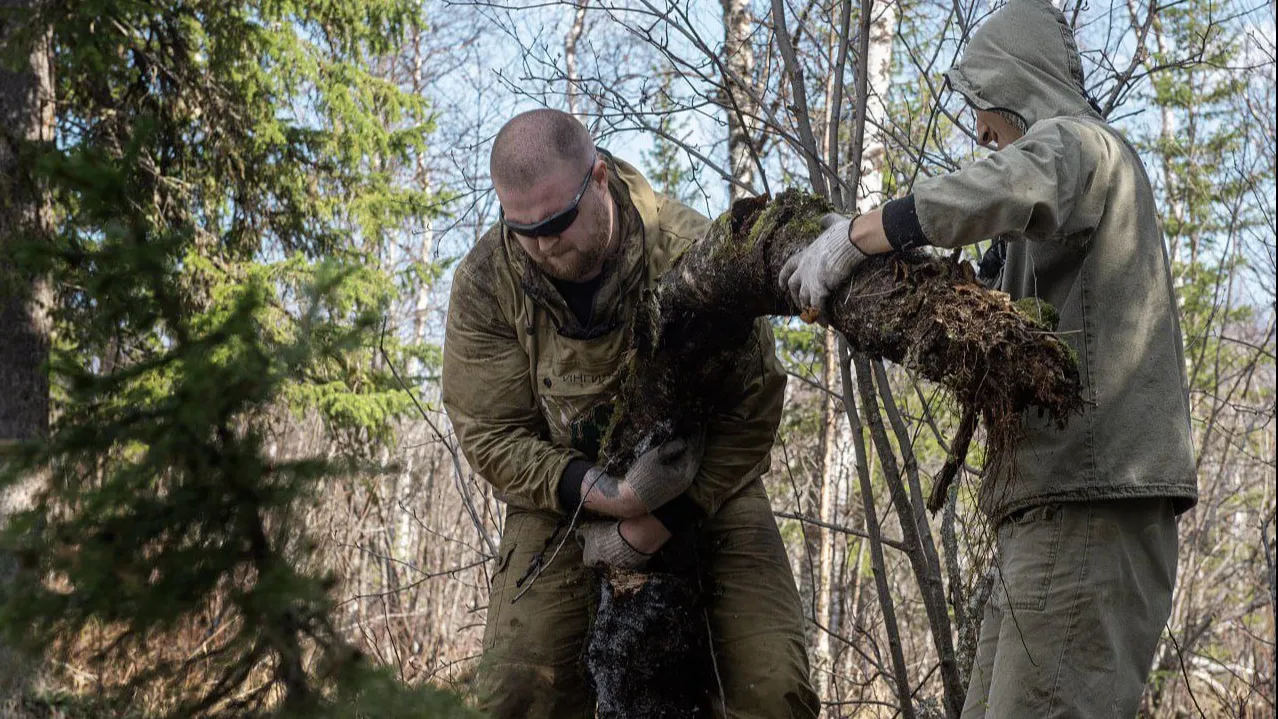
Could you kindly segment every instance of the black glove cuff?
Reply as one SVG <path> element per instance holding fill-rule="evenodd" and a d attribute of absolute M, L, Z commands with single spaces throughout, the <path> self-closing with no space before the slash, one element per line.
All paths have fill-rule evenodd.
<path fill-rule="evenodd" d="M 691 529 L 699 522 L 706 518 L 706 512 L 685 493 L 675 498 L 653 511 L 652 515 L 661 522 L 671 534 L 680 534 Z"/>
<path fill-rule="evenodd" d="M 884 230 L 889 243 L 895 251 L 901 252 L 918 247 L 931 245 L 921 226 L 917 213 L 914 194 L 893 200 L 882 206 L 882 217 Z"/>
<path fill-rule="evenodd" d="M 558 483 L 556 493 L 561 507 L 565 513 L 572 515 L 578 508 L 582 500 L 581 485 L 586 473 L 594 466 L 592 462 L 582 459 L 572 459 L 563 472 Z"/>

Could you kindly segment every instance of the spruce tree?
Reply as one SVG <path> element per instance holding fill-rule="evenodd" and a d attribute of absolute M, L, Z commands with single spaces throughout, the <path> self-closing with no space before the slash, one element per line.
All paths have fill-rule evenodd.
<path fill-rule="evenodd" d="M 461 716 L 458 700 L 427 688 L 404 688 L 349 647 L 333 624 L 331 593 L 339 578 L 318 569 L 297 513 L 321 482 L 361 472 L 354 443 L 338 442 L 328 457 L 276 458 L 266 448 L 268 417 L 284 406 L 320 414 L 334 433 L 376 442 L 411 405 L 408 396 L 372 358 L 396 283 L 377 267 L 376 252 L 400 227 L 423 217 L 435 198 L 397 182 L 392 169 L 424 151 L 431 128 L 425 103 L 365 71 L 373 59 L 397 52 L 397 39 L 424 20 L 411 0 L 335 0 L 320 3 L 271 0 L 53 0 L 10 17 L 15 31 L 1 50 L 10 61 L 50 37 L 58 108 L 54 140 L 23 143 L 23 161 L 53 199 L 52 232 L 40 241 L 5 227 L 6 260 L 27 276 L 47 276 L 53 291 L 50 372 L 54 418 L 48 437 L 18 444 L 0 470 L 0 487 L 10 487 L 44 467 L 50 476 L 30 510 L 9 516 L 2 539 L 30 580 L 7 585 L 0 599 L 0 622 L 10 640 L 40 653 L 91 643 L 99 666 L 135 666 L 125 680 L 103 686 L 99 714 L 228 717 Z M 177 631 L 205 631 L 208 640 L 194 655 L 176 655 L 165 640 Z M 391 339 L 387 346 L 393 361 L 422 352 Z"/>

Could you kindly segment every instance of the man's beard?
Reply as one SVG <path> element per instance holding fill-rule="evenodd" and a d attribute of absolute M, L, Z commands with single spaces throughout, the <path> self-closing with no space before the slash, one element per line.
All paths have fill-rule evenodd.
<path fill-rule="evenodd" d="M 534 260 L 534 264 L 544 273 L 555 279 L 571 282 L 583 282 L 590 274 L 599 268 L 607 253 L 613 249 L 609 241 L 607 217 L 598 217 L 592 236 L 600 239 L 590 245 L 587 249 L 571 252 L 562 260 L 568 264 L 562 264 L 560 260 L 540 261 Z"/>

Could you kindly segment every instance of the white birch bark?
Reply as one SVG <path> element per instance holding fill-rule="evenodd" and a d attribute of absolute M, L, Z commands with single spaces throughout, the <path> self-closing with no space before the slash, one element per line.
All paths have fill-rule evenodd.
<path fill-rule="evenodd" d="M 750 194 L 743 188 L 753 187 L 755 179 L 755 161 L 752 147 L 757 131 L 757 110 L 750 94 L 738 86 L 738 82 L 750 82 L 754 72 L 755 59 L 750 37 L 753 20 L 749 0 L 722 0 L 725 35 L 722 60 L 728 73 L 723 79 L 723 105 L 727 114 L 729 134 L 728 145 L 731 172 L 735 182 L 730 184 L 730 198 L 734 201 Z"/>
<path fill-rule="evenodd" d="M 886 134 L 880 129 L 888 123 L 886 115 L 886 97 L 891 85 L 892 43 L 896 31 L 897 11 L 896 3 L 877 3 L 873 4 L 873 17 L 870 34 L 866 67 L 868 83 L 866 135 L 856 204 L 858 211 L 865 212 L 874 209 L 888 199 L 883 194 L 883 176 L 886 158 Z"/>
<path fill-rule="evenodd" d="M 823 350 L 826 359 L 822 382 L 832 391 L 823 398 L 822 409 L 821 455 L 819 469 L 819 519 L 828 526 L 835 523 L 838 505 L 837 491 L 842 457 L 845 453 L 842 448 L 850 446 L 841 435 L 840 411 L 834 396 L 837 392 L 839 368 L 837 342 L 834 331 L 827 330 Z M 817 565 L 815 617 L 828 631 L 817 630 L 815 646 L 815 678 L 818 692 L 824 696 L 830 684 L 833 668 L 833 633 L 840 629 L 832 623 L 834 602 L 835 532 L 820 526 L 817 530 L 819 560 Z"/>
<path fill-rule="evenodd" d="M 865 212 L 883 203 L 883 178 L 886 156 L 886 137 L 880 128 L 886 123 L 886 98 L 891 79 L 892 42 L 896 28 L 896 5 L 874 3 L 865 70 L 867 74 L 867 94 L 865 135 L 856 201 L 857 210 Z M 824 694 L 828 672 L 833 671 L 834 645 L 833 633 L 841 633 L 841 597 L 834 586 L 837 562 L 844 561 L 836 550 L 834 532 L 820 530 L 818 575 L 815 579 L 816 605 L 815 613 L 830 631 L 818 633 L 814 648 L 819 691 Z M 827 524 L 836 523 L 840 506 L 846 506 L 846 498 L 841 501 L 839 490 L 842 471 L 847 465 L 846 451 L 840 449 L 854 446 L 849 425 L 843 420 L 832 398 L 827 397 L 823 405 L 820 474 L 820 519 Z M 833 390 L 837 373 L 837 353 L 832 333 L 828 333 L 823 351 L 826 367 L 825 384 Z M 827 113 L 827 118 L 838 117 L 832 107 Z"/>
<path fill-rule="evenodd" d="M 569 114 L 576 114 L 578 110 L 579 89 L 577 85 L 579 80 L 578 57 L 578 44 L 584 32 L 588 0 L 577 0 L 572 22 L 565 39 L 565 61 L 567 110 Z"/>

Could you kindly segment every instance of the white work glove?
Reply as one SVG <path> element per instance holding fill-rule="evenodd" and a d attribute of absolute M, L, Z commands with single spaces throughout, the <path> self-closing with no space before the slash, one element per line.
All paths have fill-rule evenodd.
<path fill-rule="evenodd" d="M 639 569 L 647 563 L 652 556 L 639 551 L 629 544 L 621 534 L 619 521 L 597 521 L 583 523 L 576 531 L 576 536 L 583 546 L 583 561 L 586 566 L 596 567 L 609 566 L 627 569 Z"/>
<path fill-rule="evenodd" d="M 704 442 L 699 438 L 692 441 L 675 438 L 640 455 L 626 473 L 624 480 L 650 513 L 686 491 L 693 481 L 698 471 L 704 451 Z"/>
<path fill-rule="evenodd" d="M 824 231 L 812 244 L 789 258 L 781 270 L 778 283 L 782 291 L 787 293 L 793 306 L 800 310 L 811 308 L 822 310 L 829 294 L 843 283 L 866 257 L 850 240 L 849 232 L 852 219 L 835 213 L 823 215 L 820 223 Z"/>

